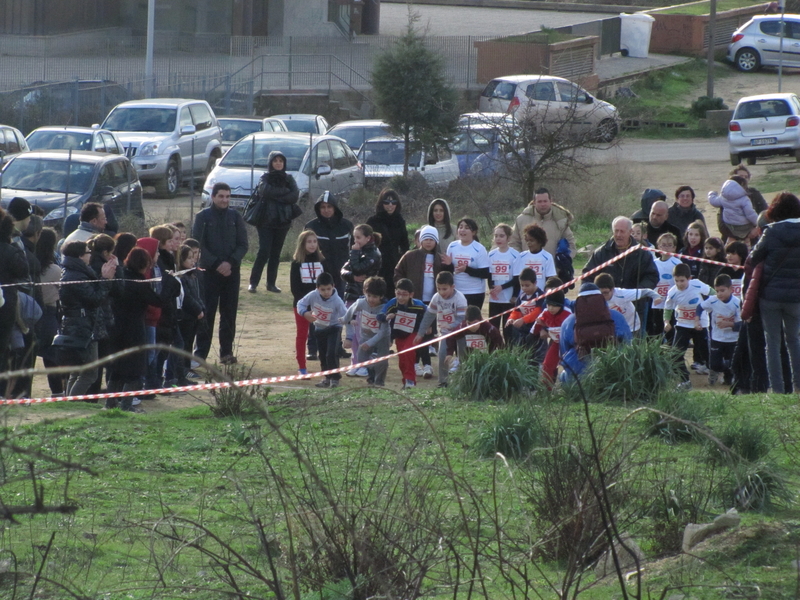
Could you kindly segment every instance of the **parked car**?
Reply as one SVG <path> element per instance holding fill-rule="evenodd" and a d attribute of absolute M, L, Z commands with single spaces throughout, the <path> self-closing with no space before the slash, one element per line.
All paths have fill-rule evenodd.
<path fill-rule="evenodd" d="M 532 121 L 537 129 L 555 132 L 564 127 L 569 135 L 590 136 L 598 141 L 611 142 L 619 131 L 620 119 L 614 106 L 596 98 L 576 84 L 563 78 L 540 75 L 516 75 L 494 79 L 484 88 L 479 101 L 479 110 L 483 112 L 504 112 L 514 115 L 517 121 L 526 120 Z"/>
<path fill-rule="evenodd" d="M 488 176 L 492 171 L 482 169 L 471 171 L 472 167 L 475 161 L 479 156 L 484 155 L 487 161 L 498 160 L 505 156 L 511 142 L 508 136 L 513 132 L 496 125 L 484 123 L 482 124 L 474 123 L 468 127 L 460 127 L 451 146 L 452 153 L 457 157 L 461 177 L 471 174 L 477 176 Z"/>
<path fill-rule="evenodd" d="M 756 164 L 756 159 L 779 155 L 794 156 L 800 163 L 800 98 L 792 93 L 775 93 L 744 97 L 739 100 L 729 125 L 728 141 L 731 164 L 736 165 L 745 160 L 751 165 Z"/>
<path fill-rule="evenodd" d="M 331 127 L 327 133 L 331 135 L 335 135 L 345 140 L 349 147 L 356 153 L 366 140 L 376 137 L 390 135 L 390 129 L 388 124 L 380 120 L 352 120 L 341 122 Z"/>
<path fill-rule="evenodd" d="M 19 130 L 13 127 L 6 125 L 0 125 L 0 167 L 6 162 L 10 156 L 23 152 L 27 152 L 29 149 L 25 138 Z"/>
<path fill-rule="evenodd" d="M 157 195 L 172 198 L 177 195 L 181 183 L 196 177 L 203 177 L 208 174 L 222 154 L 220 129 L 213 111 L 207 102 L 199 100 L 160 98 L 162 99 L 138 100 L 123 103 L 112 109 L 100 128 L 115 132 L 125 148 L 126 154 L 136 168 L 143 184 L 155 185 Z"/>
<path fill-rule="evenodd" d="M 111 131 L 86 127 L 66 126 L 58 127 L 42 127 L 33 131 L 27 136 L 26 140 L 31 150 L 74 150 L 103 152 L 113 154 L 125 154 L 125 150 L 121 143 Z"/>
<path fill-rule="evenodd" d="M 267 132 L 286 132 L 288 130 L 282 120 L 272 117 L 265 117 L 228 116 L 218 118 L 218 123 L 222 132 L 222 148 L 225 150 L 244 137 L 249 134 L 262 131 Z"/>
<path fill-rule="evenodd" d="M 111 206 L 116 217 L 131 214 L 143 219 L 142 187 L 135 170 L 126 156 L 94 152 L 76 151 L 70 153 L 49 150 L 28 152 L 17 155 L 9 161 L 2 171 L 1 205 L 5 208 L 12 198 L 19 196 L 40 207 L 45 212 L 44 225 L 60 229 L 66 204 L 67 215 L 79 213 L 85 203 L 91 201 Z"/>
<path fill-rule="evenodd" d="M 784 18 L 783 51 L 781 60 L 781 15 L 777 14 L 755 16 L 735 31 L 728 46 L 727 59 L 733 63 L 737 69 L 743 72 L 754 72 L 765 65 L 776 66 L 782 61 L 785 67 L 800 67 L 800 14 L 786 14 Z"/>
<path fill-rule="evenodd" d="M 513 128 L 515 125 L 514 115 L 504 112 L 470 112 L 461 114 L 458 121 L 458 127 L 469 127 L 477 125 L 482 125 L 486 124 L 500 126 L 506 128 Z"/>
<path fill-rule="evenodd" d="M 391 136 L 368 139 L 359 150 L 358 157 L 364 169 L 365 184 L 378 187 L 383 186 L 390 178 L 403 174 L 405 144 L 403 138 Z M 412 152 L 409 158 L 409 172 L 415 171 L 420 173 L 431 186 L 443 186 L 459 177 L 459 167 L 457 157 L 444 145 L 439 146 L 433 145 Z"/>
<path fill-rule="evenodd" d="M 328 123 L 325 118 L 319 115 L 309 114 L 279 114 L 272 117 L 282 120 L 289 131 L 296 132 L 323 134 L 327 132 L 329 128 Z"/>
<path fill-rule="evenodd" d="M 218 181 L 226 183 L 232 187 L 231 207 L 242 208 L 250 197 L 251 191 L 268 167 L 267 158 L 270 152 L 277 150 L 283 153 L 287 158 L 286 172 L 293 176 L 298 186 L 301 202 L 309 196 L 315 197 L 327 190 L 337 194 L 347 194 L 356 188 L 363 186 L 364 178 L 363 173 L 355 155 L 342 138 L 328 135 L 312 135 L 294 132 L 280 133 L 252 133 L 232 146 L 211 172 L 206 180 L 202 193 L 204 202 L 209 204 L 213 185 Z"/>

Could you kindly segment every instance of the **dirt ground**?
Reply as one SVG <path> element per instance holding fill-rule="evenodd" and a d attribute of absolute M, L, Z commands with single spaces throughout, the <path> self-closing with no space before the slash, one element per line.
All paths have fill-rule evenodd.
<path fill-rule="evenodd" d="M 298 369 L 294 354 L 295 327 L 292 312 L 288 278 L 288 264 L 281 264 L 278 285 L 284 290 L 282 294 L 267 293 L 262 285 L 256 295 L 245 292 L 250 266 L 246 266 L 242 280 L 236 352 L 241 363 L 252 366 L 252 377 L 294 375 Z M 708 190 L 719 189 L 731 166 L 715 156 L 706 160 L 675 160 L 657 163 L 637 162 L 634 169 L 643 186 L 662 189 L 670 196 L 679 185 L 691 184 L 698 193 L 697 201 L 711 229 L 715 231 L 715 213 L 710 211 L 705 198 Z M 754 74 L 738 75 L 718 80 L 715 91 L 732 107 L 740 96 L 777 90 L 777 75 L 774 71 Z M 90 414 L 94 408 L 82 403 L 63 404 L 63 409 L 42 411 L 36 407 L 12 407 L 7 414 L 9 422 L 21 424 L 34 422 L 44 418 L 50 419 Z M 155 412 L 191 406 L 210 401 L 208 393 L 197 394 L 173 394 L 142 402 L 146 411 Z M 150 216 L 163 216 L 166 221 L 188 216 L 188 198 L 183 196 L 176 201 L 145 200 L 145 209 Z M 782 162 L 790 169 L 792 164 L 783 158 L 770 160 L 752 167 L 754 185 L 758 187 L 759 177 Z M 397 389 L 402 385 L 396 358 L 391 358 L 386 386 Z M 785 74 L 783 90 L 800 92 L 800 73 Z M 316 380 L 273 385 L 275 391 L 298 388 L 313 388 Z M 34 382 L 34 397 L 48 396 L 45 377 L 35 377 Z M 362 387 L 366 384 L 362 378 L 343 377 L 342 385 L 346 387 Z M 435 379 L 421 380 L 417 384 L 424 389 L 434 389 L 437 383 Z M 705 377 L 692 374 L 694 387 L 706 387 Z M 309 370 L 319 369 L 319 363 L 310 363 Z M 691 97 L 696 97 L 705 93 L 705 86 Z M 211 357 L 216 358 L 214 346 Z M 433 359 L 435 373 L 437 359 Z M 450 202 L 457 205 L 456 198 Z M 199 207 L 199 198 L 194 206 Z"/>

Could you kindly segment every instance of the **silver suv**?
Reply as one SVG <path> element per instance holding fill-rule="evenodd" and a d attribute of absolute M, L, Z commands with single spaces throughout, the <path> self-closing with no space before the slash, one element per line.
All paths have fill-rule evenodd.
<path fill-rule="evenodd" d="M 144 185 L 155 185 L 157 195 L 170 198 L 175 197 L 181 184 L 193 178 L 203 178 L 213 169 L 216 160 L 222 156 L 221 131 L 213 111 L 207 102 L 199 100 L 163 98 L 125 102 L 115 107 L 106 118 L 101 127 L 115 132 L 137 170 L 140 179 Z"/>

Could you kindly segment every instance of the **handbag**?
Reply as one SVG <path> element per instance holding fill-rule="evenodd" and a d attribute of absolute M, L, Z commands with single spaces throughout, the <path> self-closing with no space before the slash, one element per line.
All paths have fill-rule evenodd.
<path fill-rule="evenodd" d="M 53 338 L 52 345 L 56 349 L 57 360 L 60 365 L 82 365 L 88 363 L 90 356 L 90 346 L 93 340 L 92 339 L 73 335 L 58 334 Z"/>
<path fill-rule="evenodd" d="M 243 211 L 243 218 L 245 222 L 253 226 L 258 227 L 263 221 L 266 209 L 266 202 L 263 201 L 260 193 L 259 186 L 253 191 Z"/>

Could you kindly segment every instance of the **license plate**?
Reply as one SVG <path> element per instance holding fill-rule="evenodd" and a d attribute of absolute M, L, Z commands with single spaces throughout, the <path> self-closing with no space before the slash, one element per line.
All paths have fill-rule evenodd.
<path fill-rule="evenodd" d="M 777 138 L 772 137 L 770 138 L 763 138 L 751 139 L 751 146 L 756 146 L 776 144 L 777 142 Z"/>
<path fill-rule="evenodd" d="M 229 203 L 229 207 L 234 208 L 242 208 L 246 205 L 246 200 L 237 200 L 231 199 Z"/>

